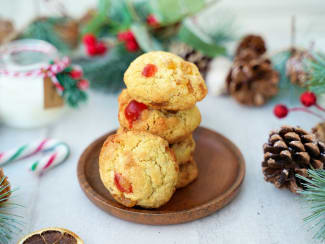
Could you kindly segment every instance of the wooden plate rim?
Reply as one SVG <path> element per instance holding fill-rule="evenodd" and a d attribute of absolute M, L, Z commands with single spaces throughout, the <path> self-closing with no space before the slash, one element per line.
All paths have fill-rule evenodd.
<path fill-rule="evenodd" d="M 223 139 L 223 140 L 227 145 L 235 154 L 238 159 L 239 166 L 238 175 L 236 179 L 233 183 L 229 189 L 219 196 L 207 202 L 195 207 L 186 210 L 176 211 L 168 211 L 150 210 L 142 209 L 140 210 L 136 209 L 132 209 L 132 211 L 122 207 L 122 208 L 115 206 L 109 203 L 107 203 L 106 199 L 96 192 L 89 184 L 87 180 L 84 172 L 86 160 L 84 160 L 85 156 L 92 147 L 93 145 L 97 144 L 97 141 L 102 139 L 117 131 L 113 130 L 97 138 L 90 144 L 86 148 L 81 155 L 78 162 L 77 170 L 77 174 L 80 186 L 89 199 L 97 206 L 103 209 L 103 205 L 107 207 L 126 214 L 139 215 L 154 216 L 160 216 L 171 217 L 175 215 L 192 213 L 212 207 L 208 214 L 202 214 L 202 218 L 222 208 L 232 201 L 233 198 L 237 195 L 245 177 L 246 170 L 244 157 L 236 145 L 227 138 L 221 134 L 205 127 L 199 127 L 197 128 L 200 130 L 206 130 L 210 132 Z M 192 221 L 199 218 L 195 218 L 185 221 L 181 221 L 180 223 Z M 116 217 L 119 217 L 113 213 L 104 209 L 104 211 L 112 214 Z M 219 203 L 223 201 L 224 202 L 220 207 Z"/>

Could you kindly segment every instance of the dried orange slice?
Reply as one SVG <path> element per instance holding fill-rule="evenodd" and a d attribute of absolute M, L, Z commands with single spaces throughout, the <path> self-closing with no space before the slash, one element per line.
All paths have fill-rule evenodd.
<path fill-rule="evenodd" d="M 29 234 L 22 239 L 16 244 L 84 244 L 84 243 L 80 238 L 79 236 L 72 232 L 66 229 L 62 228 L 46 228 Z"/>

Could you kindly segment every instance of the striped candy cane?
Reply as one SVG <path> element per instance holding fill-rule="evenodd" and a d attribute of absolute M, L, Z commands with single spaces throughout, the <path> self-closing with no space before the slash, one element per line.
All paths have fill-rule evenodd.
<path fill-rule="evenodd" d="M 25 144 L 19 147 L 9 150 L 10 151 L 0 153 L 0 165 L 1 165 L 14 161 L 25 158 L 27 157 L 43 151 L 49 150 L 55 147 L 59 142 L 58 140 L 50 139 L 42 139 L 31 143 Z"/>
<path fill-rule="evenodd" d="M 42 175 L 47 171 L 56 166 L 62 163 L 69 157 L 70 153 L 70 149 L 68 145 L 64 143 L 60 143 L 47 155 L 46 155 L 42 158 L 31 165 L 30 170 L 38 175 Z"/>

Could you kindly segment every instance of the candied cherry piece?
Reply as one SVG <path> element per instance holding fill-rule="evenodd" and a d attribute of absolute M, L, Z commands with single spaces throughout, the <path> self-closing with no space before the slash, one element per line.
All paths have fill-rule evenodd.
<path fill-rule="evenodd" d="M 144 68 L 142 72 L 142 75 L 146 77 L 151 77 L 156 73 L 158 69 L 156 65 L 152 64 L 147 64 Z"/>
<path fill-rule="evenodd" d="M 133 191 L 131 183 L 124 177 L 120 174 L 119 173 L 115 173 L 114 176 L 114 182 L 119 191 L 126 193 L 132 193 Z"/>
<path fill-rule="evenodd" d="M 145 104 L 137 102 L 138 101 L 132 100 L 127 106 L 125 110 L 125 116 L 129 123 L 131 129 L 132 127 L 133 122 L 137 120 L 140 116 L 143 110 L 147 109 L 147 107 Z"/>

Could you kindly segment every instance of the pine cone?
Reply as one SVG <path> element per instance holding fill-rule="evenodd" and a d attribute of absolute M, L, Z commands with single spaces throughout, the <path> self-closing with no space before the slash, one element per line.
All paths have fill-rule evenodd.
<path fill-rule="evenodd" d="M 293 49 L 292 48 L 291 55 L 291 56 L 286 63 L 286 74 L 289 79 L 293 84 L 298 85 L 302 87 L 305 86 L 305 82 L 308 80 L 309 76 L 308 72 L 306 72 L 304 64 L 304 60 L 307 59 L 311 60 L 313 58 L 312 57 L 309 52 L 305 50 Z"/>
<path fill-rule="evenodd" d="M 312 133 L 315 134 L 316 138 L 320 141 L 324 142 L 325 144 L 325 122 L 320 122 L 322 123 L 318 123 L 313 129 L 312 127 Z"/>
<path fill-rule="evenodd" d="M 205 77 L 207 72 L 209 68 L 210 63 L 212 59 L 211 58 L 206 56 L 199 51 L 194 50 L 193 48 L 186 44 L 181 42 L 175 42 L 171 44 L 170 49 L 169 51 L 181 57 L 187 61 L 191 62 L 197 65 L 198 68 L 202 75 L 203 76 Z"/>
<path fill-rule="evenodd" d="M 277 94 L 278 90 L 278 86 L 279 78 L 278 74 L 273 68 L 270 60 L 262 56 L 258 57 L 254 51 L 249 50 L 245 50 L 235 58 L 234 62 L 229 72 L 226 80 L 228 92 L 232 96 L 240 103 L 245 105 L 256 106 L 260 106 L 264 104 L 272 97 Z"/>
<path fill-rule="evenodd" d="M 262 169 L 265 180 L 274 184 L 278 188 L 287 188 L 292 192 L 296 193 L 300 190 L 304 188 L 302 180 L 296 177 L 296 173 L 308 178 L 307 170 L 312 168 L 319 169 L 323 169 L 325 161 L 325 144 L 317 140 L 314 135 L 298 127 L 282 126 L 280 130 L 271 132 L 268 143 L 264 144 L 264 160 L 262 163 Z"/>
<path fill-rule="evenodd" d="M 259 56 L 265 53 L 266 52 L 266 48 L 265 43 L 262 37 L 257 35 L 248 35 L 244 37 L 240 42 L 235 53 L 236 57 L 237 56 L 244 50 L 248 49 L 253 51 Z"/>
<path fill-rule="evenodd" d="M 2 168 L 0 168 L 0 197 L 0 204 L 1 204 L 7 201 L 10 195 L 11 195 L 11 191 L 10 184 L 7 177 L 4 174 L 4 172 Z"/>
<path fill-rule="evenodd" d="M 72 19 L 68 19 L 63 23 L 62 23 L 55 25 L 55 30 L 63 41 L 68 44 L 71 48 L 76 48 L 78 44 L 79 38 L 79 26 L 78 22 Z"/>

